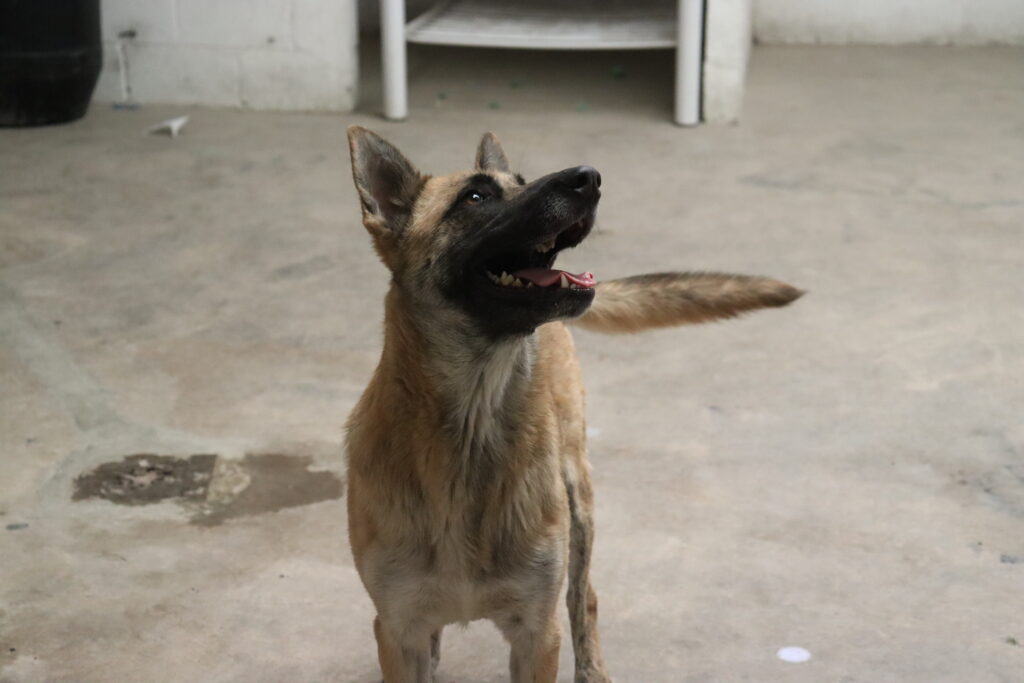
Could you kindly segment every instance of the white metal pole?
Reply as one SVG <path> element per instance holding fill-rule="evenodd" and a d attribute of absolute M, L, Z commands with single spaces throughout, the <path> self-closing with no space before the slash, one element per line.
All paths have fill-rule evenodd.
<path fill-rule="evenodd" d="M 404 119 L 408 116 L 407 75 L 405 28 L 405 9 L 404 0 L 380 0 L 384 113 L 386 118 L 394 120 Z"/>
<path fill-rule="evenodd" d="M 677 124 L 685 126 L 697 125 L 700 121 L 701 76 L 704 20 L 704 0 L 678 0 L 677 21 L 675 120 Z"/>

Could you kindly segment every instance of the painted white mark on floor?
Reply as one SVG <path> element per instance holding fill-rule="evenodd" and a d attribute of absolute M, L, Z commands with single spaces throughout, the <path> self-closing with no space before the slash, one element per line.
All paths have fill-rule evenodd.
<path fill-rule="evenodd" d="M 801 663 L 806 662 L 811 659 L 811 653 L 807 650 L 801 647 L 792 646 L 788 646 L 778 650 L 777 655 L 780 660 L 792 663 Z"/>
<path fill-rule="evenodd" d="M 586 427 L 586 434 L 588 438 L 594 438 L 599 437 L 602 431 L 599 427 Z"/>

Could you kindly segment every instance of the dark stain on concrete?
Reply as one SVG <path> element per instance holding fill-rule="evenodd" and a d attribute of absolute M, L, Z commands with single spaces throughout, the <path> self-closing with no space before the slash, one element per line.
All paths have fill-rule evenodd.
<path fill-rule="evenodd" d="M 192 455 L 184 458 L 166 455 L 136 454 L 123 457 L 122 461 L 105 463 L 75 479 L 73 500 L 77 501 L 91 498 L 102 498 L 118 504 L 135 505 L 151 504 L 170 499 L 199 501 L 205 499 L 217 456 L 209 454 Z"/>
<path fill-rule="evenodd" d="M 26 528 L 29 526 L 28 523 L 12 523 L 5 526 L 6 530 L 11 531 L 21 530 Z"/>
<path fill-rule="evenodd" d="M 1015 517 L 1024 518 L 1024 464 L 1010 462 L 983 470 L 957 469 L 952 478 L 957 484 L 993 508 Z M 1007 455 L 1018 452 L 1013 444 L 1004 444 L 1000 446 Z"/>
<path fill-rule="evenodd" d="M 768 189 L 797 190 L 806 189 L 811 186 L 811 178 L 806 175 L 796 175 L 772 172 L 773 173 L 759 173 L 747 175 L 740 178 L 740 182 L 744 184 Z"/>
<path fill-rule="evenodd" d="M 331 269 L 334 265 L 331 259 L 325 255 L 319 255 L 306 260 L 292 263 L 279 267 L 272 271 L 271 275 L 271 279 L 275 281 L 302 279 Z"/>
<path fill-rule="evenodd" d="M 193 517 L 192 523 L 201 526 L 216 526 L 231 518 L 257 515 L 339 498 L 343 495 L 342 480 L 332 471 L 309 471 L 313 461 L 311 456 L 292 456 L 281 454 L 248 454 L 238 463 L 249 479 L 248 484 L 238 494 L 223 501 L 210 501 L 200 513 Z"/>
<path fill-rule="evenodd" d="M 988 473 L 981 478 L 982 490 L 992 502 L 1005 511 L 1019 517 L 1024 517 L 1024 465 L 1006 464 Z"/>
<path fill-rule="evenodd" d="M 1006 564 L 1024 564 L 1024 555 L 1020 555 L 1000 554 L 1000 562 Z"/>
<path fill-rule="evenodd" d="M 313 457 L 273 454 L 246 454 L 242 460 L 225 459 L 209 454 L 180 457 L 167 455 L 137 454 L 124 457 L 121 461 L 105 463 L 75 479 L 73 500 L 99 498 L 126 505 L 142 505 L 168 500 L 180 503 L 193 512 L 191 523 L 200 526 L 216 526 L 231 518 L 251 516 L 338 498 L 343 494 L 342 479 L 332 471 L 310 471 Z"/>

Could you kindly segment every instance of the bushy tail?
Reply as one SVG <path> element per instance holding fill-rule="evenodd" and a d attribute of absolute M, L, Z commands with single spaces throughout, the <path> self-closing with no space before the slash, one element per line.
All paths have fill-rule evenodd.
<path fill-rule="evenodd" d="M 776 280 L 760 277 L 713 273 L 657 273 L 630 277 L 602 282 L 597 285 L 594 302 L 584 314 L 571 322 L 587 329 L 607 333 L 631 333 L 654 328 L 731 318 L 744 312 L 762 308 L 785 306 L 803 295 L 803 291 Z"/>

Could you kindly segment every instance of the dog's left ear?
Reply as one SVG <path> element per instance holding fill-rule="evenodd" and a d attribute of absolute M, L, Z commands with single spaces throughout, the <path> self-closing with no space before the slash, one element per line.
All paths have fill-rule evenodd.
<path fill-rule="evenodd" d="M 499 141 L 493 133 L 488 132 L 484 134 L 477 151 L 475 164 L 476 168 L 482 171 L 494 171 L 507 173 L 510 172 L 510 165 Z"/>
<path fill-rule="evenodd" d="M 395 270 L 397 252 L 397 244 L 409 222 L 423 179 L 419 173 L 397 148 L 368 129 L 352 125 L 347 131 L 350 150 L 354 183 L 359 194 L 364 225 L 373 238 L 375 247 L 388 267 Z"/>

